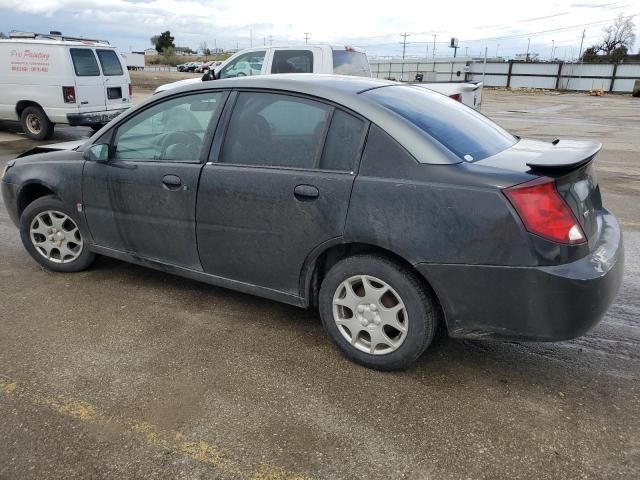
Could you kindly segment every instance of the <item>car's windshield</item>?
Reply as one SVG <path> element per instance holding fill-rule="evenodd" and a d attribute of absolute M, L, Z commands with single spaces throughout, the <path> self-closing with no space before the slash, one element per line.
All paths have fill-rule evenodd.
<path fill-rule="evenodd" d="M 352 50 L 343 50 L 337 49 L 333 51 L 333 70 L 335 74 L 344 75 L 359 76 L 370 77 L 371 73 L 367 58 L 363 52 L 359 52 Z"/>
<path fill-rule="evenodd" d="M 398 85 L 372 89 L 362 94 L 396 113 L 414 125 L 447 148 L 462 160 L 468 161 L 479 160 L 496 154 L 512 146 L 517 141 L 514 136 L 481 114 L 459 102 L 425 88 L 405 85 Z"/>

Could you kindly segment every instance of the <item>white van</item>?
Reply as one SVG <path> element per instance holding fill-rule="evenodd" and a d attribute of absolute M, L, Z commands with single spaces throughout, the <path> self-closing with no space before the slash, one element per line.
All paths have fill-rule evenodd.
<path fill-rule="evenodd" d="M 12 32 L 9 39 L 0 40 L 0 120 L 19 120 L 26 135 L 34 140 L 42 140 L 51 137 L 56 123 L 87 126 L 98 129 L 130 106 L 131 86 L 128 72 L 124 62 L 114 47 L 105 41 L 83 39 L 63 36 L 57 32 L 50 34 L 39 34 L 27 32 Z"/>
<path fill-rule="evenodd" d="M 371 73 L 367 57 L 363 49 L 346 46 L 337 46 L 321 44 L 305 44 L 296 46 L 268 46 L 245 49 L 235 54 L 215 69 L 215 78 L 225 78 L 282 73 L 313 73 L 347 75 L 370 77 Z M 162 85 L 156 89 L 155 94 L 179 86 L 200 81 L 199 77 Z"/>

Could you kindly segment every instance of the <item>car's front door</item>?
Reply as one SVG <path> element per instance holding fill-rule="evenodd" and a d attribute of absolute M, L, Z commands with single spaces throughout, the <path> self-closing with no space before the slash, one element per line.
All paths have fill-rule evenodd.
<path fill-rule="evenodd" d="M 105 163 L 86 161 L 83 172 L 83 209 L 94 242 L 100 246 L 187 268 L 200 269 L 195 236 L 195 215 L 196 195 L 203 156 L 207 155 L 212 131 L 227 93 L 221 92 L 207 92 L 179 96 L 164 100 L 123 121 L 112 134 L 109 162 Z"/>
<path fill-rule="evenodd" d="M 197 234 L 200 256 L 204 271 L 223 277 L 295 295 L 299 294 L 300 274 L 309 253 L 324 242 L 340 237 L 343 233 L 351 191 L 366 128 L 366 122 L 332 106 L 302 97 L 271 93 L 249 92 L 239 92 L 221 147 L 212 148 L 211 162 L 206 164 L 201 175 L 197 206 Z"/>

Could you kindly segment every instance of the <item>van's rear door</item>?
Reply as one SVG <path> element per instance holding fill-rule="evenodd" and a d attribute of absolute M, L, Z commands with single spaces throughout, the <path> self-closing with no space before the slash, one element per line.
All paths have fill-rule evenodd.
<path fill-rule="evenodd" d="M 89 112 L 100 111 L 104 110 L 106 103 L 106 94 L 104 89 L 102 75 L 94 52 L 91 48 L 75 47 L 70 49 L 70 53 L 73 65 L 75 76 L 76 100 L 80 113 Z"/>
<path fill-rule="evenodd" d="M 129 107 L 130 97 L 128 72 L 121 59 L 121 58 L 113 48 L 97 48 L 96 52 L 99 60 L 103 75 L 104 93 L 106 100 L 106 106 L 107 110 L 115 110 Z"/>

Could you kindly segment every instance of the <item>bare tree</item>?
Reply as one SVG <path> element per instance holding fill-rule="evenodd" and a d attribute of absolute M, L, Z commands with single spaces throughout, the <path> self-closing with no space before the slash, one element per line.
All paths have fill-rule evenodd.
<path fill-rule="evenodd" d="M 200 43 L 199 47 L 199 51 L 204 55 L 210 55 L 210 50 L 206 41 L 204 41 Z"/>
<path fill-rule="evenodd" d="M 5 32 L 0 32 L 0 39 L 4 39 L 9 38 L 3 33 Z"/>
<path fill-rule="evenodd" d="M 606 55 L 609 55 L 625 46 L 627 52 L 633 48 L 635 41 L 635 26 L 632 16 L 626 17 L 621 13 L 620 13 L 614 22 L 614 24 L 604 28 L 604 35 L 598 46 L 600 51 Z"/>

